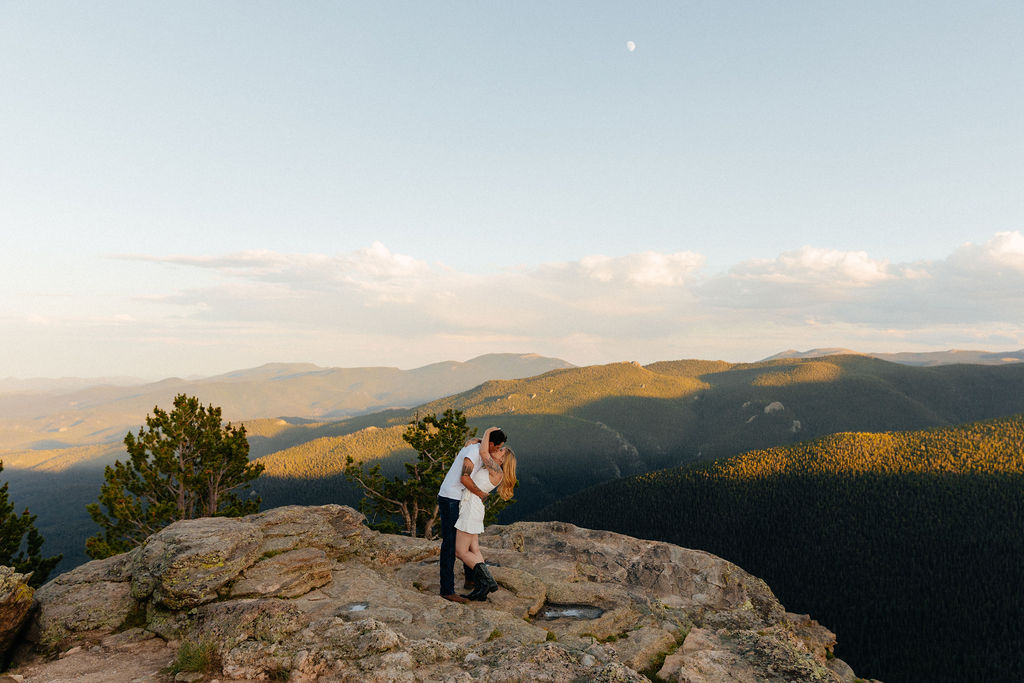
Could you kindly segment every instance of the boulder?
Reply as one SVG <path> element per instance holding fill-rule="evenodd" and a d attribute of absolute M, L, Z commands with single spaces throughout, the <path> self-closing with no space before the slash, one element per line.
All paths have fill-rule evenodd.
<path fill-rule="evenodd" d="M 125 625 L 143 609 L 132 597 L 129 566 L 134 556 L 133 552 L 87 563 L 55 578 L 38 589 L 35 595 L 39 607 L 27 636 L 41 651 L 50 652 L 66 649 L 72 644 L 94 636 L 105 635 Z"/>
<path fill-rule="evenodd" d="M 364 547 L 367 539 L 376 537 L 364 524 L 364 516 L 347 506 L 335 505 L 313 506 L 282 506 L 245 518 L 257 526 L 262 536 L 261 556 L 301 548 L 319 548 L 334 560 L 358 553 Z"/>
<path fill-rule="evenodd" d="M 32 607 L 34 590 L 27 583 L 32 574 L 26 575 L 16 572 L 12 567 L 0 566 L 0 656 L 7 653 L 21 629 Z"/>
<path fill-rule="evenodd" d="M 202 518 L 175 522 L 152 536 L 139 548 L 132 562 L 132 596 L 138 600 L 152 599 L 156 604 L 172 609 L 187 609 L 215 599 L 219 590 L 259 558 L 263 537 L 257 524 L 248 519 L 218 518 Z"/>

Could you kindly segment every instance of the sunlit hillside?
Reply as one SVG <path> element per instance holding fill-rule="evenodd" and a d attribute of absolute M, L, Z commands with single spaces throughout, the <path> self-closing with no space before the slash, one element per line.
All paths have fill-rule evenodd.
<path fill-rule="evenodd" d="M 442 410 L 457 406 L 471 416 L 518 413 L 525 414 L 565 414 L 590 409 L 597 403 L 609 397 L 653 399 L 676 399 L 693 394 L 710 386 L 694 376 L 677 376 L 656 372 L 636 363 L 616 363 L 553 371 L 537 377 L 517 380 L 497 380 L 487 382 L 470 392 L 428 403 L 422 409 L 428 411 Z"/>
<path fill-rule="evenodd" d="M 337 474 L 349 456 L 358 462 L 391 455 L 414 455 L 414 451 L 402 440 L 403 426 L 380 428 L 371 426 L 353 433 L 335 437 L 320 437 L 260 458 L 260 462 L 266 466 L 265 475 L 273 477 L 291 477 L 316 478 Z"/>
<path fill-rule="evenodd" d="M 101 469 L 119 457 L 124 458 L 124 449 L 121 444 L 106 443 L 102 444 L 51 450 L 14 450 L 0 451 L 0 460 L 6 470 L 30 470 L 40 472 L 62 472 L 76 466 L 84 466 Z"/>

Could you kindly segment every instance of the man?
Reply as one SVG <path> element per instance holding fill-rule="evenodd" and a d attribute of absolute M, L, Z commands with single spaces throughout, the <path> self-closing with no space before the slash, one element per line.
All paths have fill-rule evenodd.
<path fill-rule="evenodd" d="M 470 601 L 455 592 L 454 580 L 455 545 L 456 533 L 455 524 L 459 515 L 459 505 L 464 491 L 468 490 L 485 501 L 488 495 L 479 489 L 468 476 L 463 480 L 463 469 L 467 459 L 472 466 L 471 471 L 481 467 L 481 446 L 475 440 L 468 444 L 458 453 L 439 490 L 438 497 L 442 539 L 440 555 L 440 595 L 451 602 L 466 603 Z M 493 454 L 500 450 L 506 440 L 505 434 L 499 429 L 495 429 L 487 435 L 488 442 L 487 447 L 489 453 Z"/>

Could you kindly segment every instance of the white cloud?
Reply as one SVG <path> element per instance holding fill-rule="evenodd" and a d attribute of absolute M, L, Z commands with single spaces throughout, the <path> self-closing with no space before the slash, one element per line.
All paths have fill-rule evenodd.
<path fill-rule="evenodd" d="M 687 284 L 693 281 L 704 258 L 694 253 L 660 254 L 650 252 L 617 258 L 590 255 L 577 262 L 477 273 L 463 272 L 441 264 L 431 264 L 394 252 L 377 243 L 370 248 L 332 257 L 251 252 L 215 257 L 173 257 L 147 260 L 219 271 L 221 282 L 215 286 L 177 292 L 161 301 L 188 308 L 192 314 L 214 320 L 251 320 L 260 318 L 331 327 L 358 328 L 368 331 L 484 333 L 483 317 L 488 311 L 505 329 L 533 328 L 546 334 L 556 334 L 570 322 L 581 332 L 609 331 L 615 320 L 669 311 L 670 300 L 689 296 Z"/>
<path fill-rule="evenodd" d="M 1008 273 L 1017 273 L 1024 278 L 1024 236 L 1019 232 L 999 232 L 991 240 L 983 245 L 966 244 L 959 248 L 948 260 L 949 267 L 967 272 L 989 271 L 995 269 Z"/>
<path fill-rule="evenodd" d="M 615 258 L 599 255 L 586 256 L 578 263 L 578 271 L 585 276 L 603 283 L 614 283 L 642 287 L 677 287 L 685 285 L 703 265 L 705 260 L 702 255 L 691 252 L 682 252 L 671 254 L 659 254 L 652 251 Z"/>
<path fill-rule="evenodd" d="M 365 249 L 336 256 L 247 252 L 227 256 L 177 257 L 150 260 L 214 270 L 221 276 L 216 286 L 178 292 L 162 301 L 185 306 L 191 315 L 211 320 L 257 320 L 369 333 L 484 335 L 490 327 L 482 321 L 490 314 L 495 320 L 491 325 L 534 340 L 578 334 L 618 338 L 677 334 L 695 322 L 708 327 L 775 324 L 785 326 L 865 325 L 873 329 L 903 329 L 922 325 L 1012 321 L 1024 308 L 1018 280 L 1024 276 L 1024 236 L 1001 232 L 985 245 L 965 245 L 945 260 L 894 265 L 860 251 L 850 252 L 807 246 L 770 259 L 741 262 L 722 274 L 703 274 L 704 257 L 692 252 L 665 254 L 646 252 L 617 257 L 590 254 L 576 261 L 473 273 L 395 253 L 379 242 Z"/>
<path fill-rule="evenodd" d="M 186 374 L 278 360 L 301 360 L 340 365 L 386 364 L 407 367 L 443 359 L 462 359 L 493 351 L 534 351 L 581 363 L 696 357 L 751 360 L 791 347 L 835 346 L 877 351 L 969 346 L 1006 349 L 1024 346 L 1024 238 L 1019 232 L 1000 233 L 982 245 L 964 245 L 942 260 L 897 264 L 867 254 L 808 246 L 767 259 L 739 263 L 724 272 L 707 273 L 701 254 L 644 252 L 617 257 L 587 255 L 578 260 L 480 271 L 417 259 L 377 243 L 355 252 L 332 255 L 250 251 L 223 255 L 183 256 L 123 256 L 137 277 L 139 263 L 202 271 L 202 277 L 150 278 L 149 282 L 192 283 L 138 293 L 126 282 L 124 298 L 104 302 L 102 315 L 90 306 L 78 316 L 56 308 L 0 320 L 0 333 L 21 335 L 25 356 L 41 349 L 80 349 L 114 363 L 158 359 L 187 365 L 172 372 Z M 94 370 L 154 376 L 158 370 L 114 366 Z"/>
<path fill-rule="evenodd" d="M 757 260 L 738 265 L 730 273 L 735 278 L 816 287 L 838 288 L 867 286 L 895 277 L 886 261 L 872 259 L 864 252 L 848 252 L 804 246 L 798 250 L 782 254 L 774 260 Z"/>
<path fill-rule="evenodd" d="M 1024 267 L 1020 266 L 1024 252 L 1024 237 L 1018 232 L 998 234 L 984 245 L 964 245 L 945 259 L 894 265 L 861 252 L 846 252 L 806 247 L 771 260 L 759 260 L 738 264 L 725 273 L 706 278 L 698 287 L 702 303 L 720 310 L 745 311 L 750 319 L 795 324 L 812 316 L 817 325 L 857 324 L 876 331 L 916 329 L 938 325 L 966 326 L 1002 322 L 1014 325 L 1024 317 Z"/>

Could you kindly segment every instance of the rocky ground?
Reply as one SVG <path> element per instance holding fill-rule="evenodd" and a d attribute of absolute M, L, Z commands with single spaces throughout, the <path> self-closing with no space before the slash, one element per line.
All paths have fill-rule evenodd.
<path fill-rule="evenodd" d="M 831 654 L 836 636 L 810 618 L 786 613 L 766 584 L 731 563 L 704 552 L 558 523 L 524 523 L 490 527 L 480 542 L 501 588 L 485 603 L 455 604 L 438 597 L 438 543 L 373 532 L 352 508 L 332 505 L 317 507 L 283 507 L 241 519 L 213 518 L 174 523 L 128 554 L 88 563 L 40 587 L 27 633 L 3 682 L 227 680 L 356 681 L 677 681 L 681 682 L 856 681 L 853 670 Z"/>

